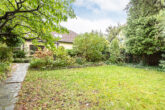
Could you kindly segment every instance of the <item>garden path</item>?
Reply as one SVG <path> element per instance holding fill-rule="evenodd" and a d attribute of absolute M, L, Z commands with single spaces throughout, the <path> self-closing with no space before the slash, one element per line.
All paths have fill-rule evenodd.
<path fill-rule="evenodd" d="M 17 102 L 18 98 L 17 96 L 18 96 L 19 91 L 21 88 L 21 83 L 23 82 L 27 72 L 29 64 L 27 63 L 19 63 L 21 64 L 16 64 L 15 70 L 16 69 L 12 74 L 12 76 L 7 79 L 4 83 L 0 83 L 0 110 L 13 110 L 16 102 Z"/>

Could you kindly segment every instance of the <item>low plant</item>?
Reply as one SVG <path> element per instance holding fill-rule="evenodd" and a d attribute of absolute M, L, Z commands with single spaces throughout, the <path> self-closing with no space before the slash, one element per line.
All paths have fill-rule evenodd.
<path fill-rule="evenodd" d="M 14 58 L 14 61 L 12 62 L 17 63 L 29 63 L 31 60 L 31 58 L 27 58 L 29 57 L 25 58 Z"/>
<path fill-rule="evenodd" d="M 9 64 L 7 63 L 0 63 L 0 81 L 4 79 L 6 76 L 6 72 L 7 72 L 9 68 Z"/>
<path fill-rule="evenodd" d="M 73 57 L 77 55 L 77 54 L 74 49 L 68 49 L 67 52 L 69 56 Z"/>
<path fill-rule="evenodd" d="M 26 56 L 26 52 L 23 50 L 17 50 L 12 53 L 14 54 L 13 57 L 16 58 L 25 58 Z"/>
<path fill-rule="evenodd" d="M 54 59 L 55 61 L 54 65 L 55 67 L 59 67 L 62 66 L 63 67 L 71 65 L 74 63 L 75 63 L 75 62 L 74 58 L 70 57 L 67 52 L 63 47 L 59 47 L 54 53 Z"/>
<path fill-rule="evenodd" d="M 0 44 L 0 81 L 4 79 L 7 75 L 6 73 L 9 69 L 10 64 L 13 60 L 13 56 L 12 49 L 3 44 Z"/>
<path fill-rule="evenodd" d="M 0 62 L 7 63 L 11 63 L 13 60 L 13 56 L 12 49 L 8 47 L 5 45 L 0 45 Z"/>
<path fill-rule="evenodd" d="M 162 55 L 162 60 L 161 60 L 159 65 L 163 70 L 164 72 L 165 70 L 165 54 Z"/>
<path fill-rule="evenodd" d="M 51 59 L 53 58 L 47 57 L 43 58 L 35 58 L 31 60 L 30 65 L 31 68 L 43 69 L 48 68 L 52 68 L 54 63 L 55 62 Z"/>
<path fill-rule="evenodd" d="M 85 64 L 86 60 L 85 58 L 80 57 L 76 57 L 75 59 L 75 63 L 80 64 L 78 65 L 82 65 Z"/>
<path fill-rule="evenodd" d="M 43 51 L 45 52 L 39 51 L 35 53 L 37 54 L 34 54 L 34 56 L 35 58 L 31 60 L 30 65 L 31 68 L 46 69 L 51 69 L 63 67 L 66 67 L 73 64 L 74 63 L 74 59 L 69 56 L 63 47 L 59 47 L 59 48 L 54 51 L 55 52 L 49 51 Z"/>
<path fill-rule="evenodd" d="M 48 56 L 51 57 L 53 57 L 53 52 L 49 50 L 44 49 L 43 51 L 41 50 L 35 52 L 33 56 L 36 58 L 44 58 Z"/>

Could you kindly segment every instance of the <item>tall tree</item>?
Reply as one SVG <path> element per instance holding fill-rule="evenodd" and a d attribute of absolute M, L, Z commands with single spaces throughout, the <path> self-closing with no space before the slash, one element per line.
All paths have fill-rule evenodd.
<path fill-rule="evenodd" d="M 141 56 L 142 60 L 144 63 L 153 64 L 157 64 L 160 57 L 160 53 L 165 49 L 165 44 L 164 37 L 165 37 L 163 28 L 161 26 L 161 22 L 159 19 L 159 17 L 163 15 L 160 14 L 160 11 L 164 9 L 164 6 L 161 1 L 157 0 L 131 0 L 127 7 L 128 16 L 126 32 L 127 41 L 126 43 L 127 47 L 127 51 L 132 54 L 135 55 Z"/>
<path fill-rule="evenodd" d="M 71 4 L 74 0 L 1 0 L 0 5 L 0 34 L 1 40 L 12 39 L 13 35 L 13 34 L 22 39 L 30 39 L 28 38 L 34 39 L 39 38 L 37 39 L 42 39 L 47 46 L 53 46 L 54 44 L 53 40 L 55 40 L 51 34 L 51 32 L 55 31 L 58 32 L 63 32 L 67 30 L 59 24 L 61 23 L 59 22 L 66 21 L 67 21 L 68 17 L 75 17 Z M 9 27 L 7 32 L 6 27 Z"/>
<path fill-rule="evenodd" d="M 115 39 L 122 29 L 122 26 L 120 24 L 117 26 L 109 26 L 106 31 L 107 33 L 107 38 L 110 43 Z"/>

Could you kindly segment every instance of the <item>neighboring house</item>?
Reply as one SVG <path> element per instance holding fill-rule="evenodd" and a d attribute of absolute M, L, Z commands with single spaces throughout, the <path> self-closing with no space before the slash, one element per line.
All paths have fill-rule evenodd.
<path fill-rule="evenodd" d="M 61 39 L 57 42 L 55 43 L 57 47 L 62 46 L 66 49 L 72 49 L 73 48 L 73 44 L 74 40 L 78 34 L 72 31 L 68 31 L 70 32 L 67 34 L 57 34 L 56 32 L 52 32 L 53 36 L 56 37 L 60 37 Z M 38 50 L 38 48 L 33 45 L 31 40 L 27 40 L 23 46 L 22 45 L 22 49 L 24 49 L 28 54 L 27 55 L 29 56 L 33 54 L 34 52 Z M 46 47 L 42 46 L 39 46 L 41 50 L 42 48 L 42 50 Z M 42 42 L 41 40 L 40 42 Z"/>
<path fill-rule="evenodd" d="M 60 40 L 56 43 L 57 47 L 60 46 L 62 46 L 66 49 L 72 49 L 73 48 L 73 44 L 74 40 L 77 36 L 78 34 L 72 31 L 68 31 L 70 32 L 67 34 L 57 34 L 56 32 L 52 32 L 53 36 L 56 37 L 61 37 L 61 40 Z"/>

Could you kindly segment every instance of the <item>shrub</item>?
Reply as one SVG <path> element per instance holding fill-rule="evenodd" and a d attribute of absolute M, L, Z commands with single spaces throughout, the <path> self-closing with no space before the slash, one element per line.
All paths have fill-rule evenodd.
<path fill-rule="evenodd" d="M 13 56 L 12 49 L 7 47 L 8 46 L 2 45 L 0 45 L 0 62 L 9 63 L 11 63 L 13 60 Z"/>
<path fill-rule="evenodd" d="M 105 56 L 109 48 L 108 45 L 109 47 L 109 42 L 107 40 L 106 41 L 104 37 L 97 33 L 91 32 L 92 33 L 87 33 L 80 35 L 77 37 L 76 38 L 73 44 L 73 48 L 77 55 L 81 57 L 83 57 L 88 61 L 95 62 L 99 61 L 104 60 L 106 56 Z"/>
<path fill-rule="evenodd" d="M 53 58 L 53 52 L 49 50 L 44 49 L 43 51 L 39 50 L 41 51 L 36 51 L 33 56 L 36 58 L 44 58 L 48 56 Z"/>
<path fill-rule="evenodd" d="M 74 51 L 76 50 L 70 49 L 68 49 L 67 52 L 69 56 L 73 57 L 77 55 L 78 54 Z"/>
<path fill-rule="evenodd" d="M 85 58 L 80 57 L 76 57 L 75 59 L 76 61 L 74 62 L 78 64 L 81 65 L 85 64 L 86 60 Z"/>
<path fill-rule="evenodd" d="M 109 59 L 110 63 L 117 64 L 124 62 L 123 61 L 123 54 L 122 56 L 121 52 L 118 40 L 116 39 L 115 39 L 111 42 L 110 49 L 110 58 Z M 108 63 L 108 62 L 107 61 L 107 63 Z"/>
<path fill-rule="evenodd" d="M 71 65 L 75 62 L 74 59 L 69 56 L 67 52 L 64 48 L 65 47 L 59 47 L 54 53 L 54 59 L 55 61 L 54 66 L 58 67 L 62 66 L 63 67 Z"/>
<path fill-rule="evenodd" d="M 48 68 L 52 68 L 54 63 L 52 59 L 53 58 L 47 57 L 43 58 L 42 59 L 40 58 L 36 58 L 32 60 L 31 59 L 30 66 L 32 68 L 36 68 L 41 69 Z"/>
<path fill-rule="evenodd" d="M 74 63 L 74 59 L 69 56 L 68 55 L 64 48 L 62 47 L 60 47 L 54 51 L 54 54 L 53 56 L 53 52 L 49 51 L 46 51 L 49 53 L 39 51 L 39 53 L 38 51 L 35 55 L 36 58 L 31 60 L 30 65 L 31 68 L 40 68 L 38 69 L 42 68 L 43 69 L 47 68 L 51 69 L 55 68 L 64 67 L 71 65 Z"/>
<path fill-rule="evenodd" d="M 160 62 L 159 66 L 163 69 L 164 72 L 165 70 L 165 54 L 162 55 L 163 58 Z"/>
<path fill-rule="evenodd" d="M 66 67 L 72 65 L 74 62 L 73 58 L 70 57 L 66 57 L 66 59 L 56 59 L 54 62 L 53 66 L 54 68 L 59 67 Z"/>
<path fill-rule="evenodd" d="M 14 58 L 14 61 L 12 62 L 17 63 L 29 63 L 31 60 L 31 58 Z"/>
<path fill-rule="evenodd" d="M 17 50 L 12 53 L 14 54 L 13 57 L 16 58 L 25 58 L 26 56 L 26 54 L 24 50 Z"/>
<path fill-rule="evenodd" d="M 6 73 L 9 69 L 9 63 L 0 63 L 0 81 L 4 80 L 6 77 Z"/>

